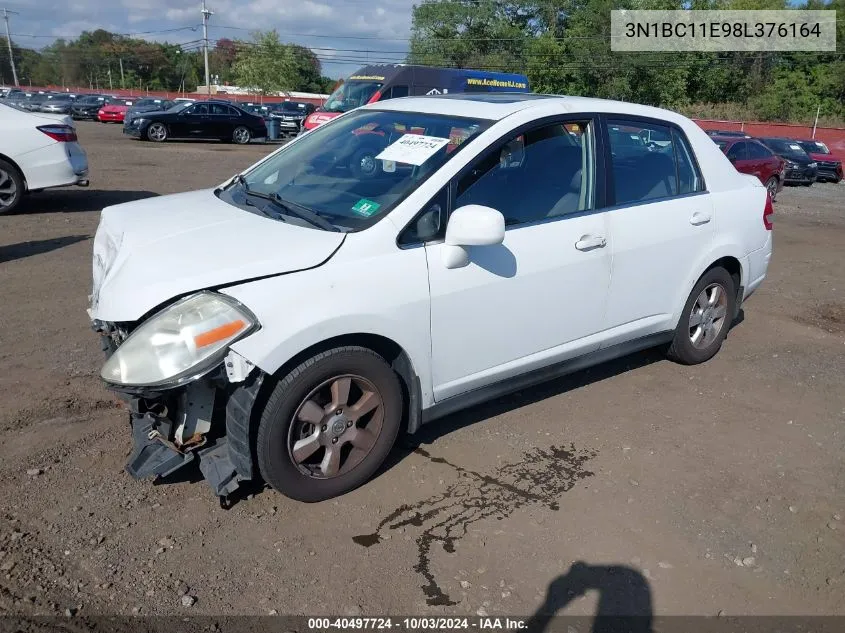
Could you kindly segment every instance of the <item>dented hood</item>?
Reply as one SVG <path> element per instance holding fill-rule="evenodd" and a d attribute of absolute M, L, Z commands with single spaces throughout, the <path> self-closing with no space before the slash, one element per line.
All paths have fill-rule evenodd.
<path fill-rule="evenodd" d="M 222 201 L 209 190 L 157 197 L 110 207 L 103 209 L 93 248 L 93 282 L 90 317 L 105 321 L 134 321 L 161 304 L 186 293 L 236 283 L 257 277 L 292 272 L 315 267 L 328 260 L 343 242 L 344 234 L 297 226 L 254 214 Z"/>

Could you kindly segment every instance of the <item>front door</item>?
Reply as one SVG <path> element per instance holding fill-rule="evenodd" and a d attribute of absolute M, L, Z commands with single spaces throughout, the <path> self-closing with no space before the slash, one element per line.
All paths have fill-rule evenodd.
<path fill-rule="evenodd" d="M 596 335 L 603 321 L 610 275 L 610 239 L 605 214 L 597 209 L 596 192 L 602 188 L 603 178 L 596 166 L 598 140 L 593 120 L 561 121 L 514 134 L 469 168 L 455 183 L 453 209 L 470 204 L 489 206 L 503 213 L 507 226 L 503 245 L 469 247 L 469 264 L 453 269 L 444 265 L 444 244 L 426 245 L 430 281 L 433 391 L 437 401 L 598 348 Z"/>
<path fill-rule="evenodd" d="M 678 130 L 662 124 L 633 120 L 629 121 L 609 119 L 608 124 L 614 206 L 608 213 L 609 232 L 613 235 L 612 253 L 613 265 L 605 326 L 607 330 L 606 345 L 675 328 L 672 318 L 682 306 L 677 305 L 678 297 L 692 290 L 684 286 L 713 240 L 715 223 L 711 197 L 706 191 L 688 142 Z M 623 138 L 620 132 L 650 137 L 650 143 L 635 151 L 627 146 L 621 151 L 615 146 L 616 138 Z"/>

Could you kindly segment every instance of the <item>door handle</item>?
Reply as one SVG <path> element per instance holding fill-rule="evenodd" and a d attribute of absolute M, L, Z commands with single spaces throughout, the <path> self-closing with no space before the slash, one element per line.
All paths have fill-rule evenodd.
<path fill-rule="evenodd" d="M 690 219 L 690 223 L 695 226 L 702 225 L 710 222 L 711 218 L 710 214 L 701 212 L 694 212 Z"/>
<path fill-rule="evenodd" d="M 583 235 L 575 244 L 576 249 L 583 251 L 588 251 L 597 248 L 602 248 L 606 246 L 606 240 L 603 236 Z"/>

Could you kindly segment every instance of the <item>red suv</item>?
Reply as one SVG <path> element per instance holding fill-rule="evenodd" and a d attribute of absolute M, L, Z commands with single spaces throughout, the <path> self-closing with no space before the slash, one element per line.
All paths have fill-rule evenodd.
<path fill-rule="evenodd" d="M 782 190 L 784 181 L 785 161 L 760 142 L 752 138 L 742 138 L 722 136 L 712 136 L 712 140 L 718 145 L 739 172 L 757 176 L 769 191 L 772 201 L 774 201 L 778 192 Z"/>
<path fill-rule="evenodd" d="M 833 154 L 823 142 L 816 140 L 797 140 L 797 142 L 808 154 L 812 160 L 816 161 L 818 165 L 817 180 L 821 182 L 829 180 L 835 183 L 839 183 L 843 177 L 843 169 L 842 160 Z"/>

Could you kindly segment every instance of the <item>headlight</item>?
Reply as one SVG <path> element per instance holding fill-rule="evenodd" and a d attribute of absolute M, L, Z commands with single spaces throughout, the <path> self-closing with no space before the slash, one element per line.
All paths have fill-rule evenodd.
<path fill-rule="evenodd" d="M 787 160 L 785 163 L 786 168 L 792 169 L 798 166 L 797 165 L 797 164 L 791 161 Z"/>
<path fill-rule="evenodd" d="M 247 309 L 232 299 L 216 293 L 202 292 L 181 300 L 150 318 L 134 331 L 102 367 L 101 376 L 106 382 L 128 386 L 174 386 L 197 377 L 211 369 L 221 360 L 230 344 L 254 330 L 258 325 L 257 320 Z"/>
<path fill-rule="evenodd" d="M 810 168 L 815 168 L 817 167 L 817 163 L 815 162 L 811 162 L 813 163 L 809 163 L 808 166 Z"/>

